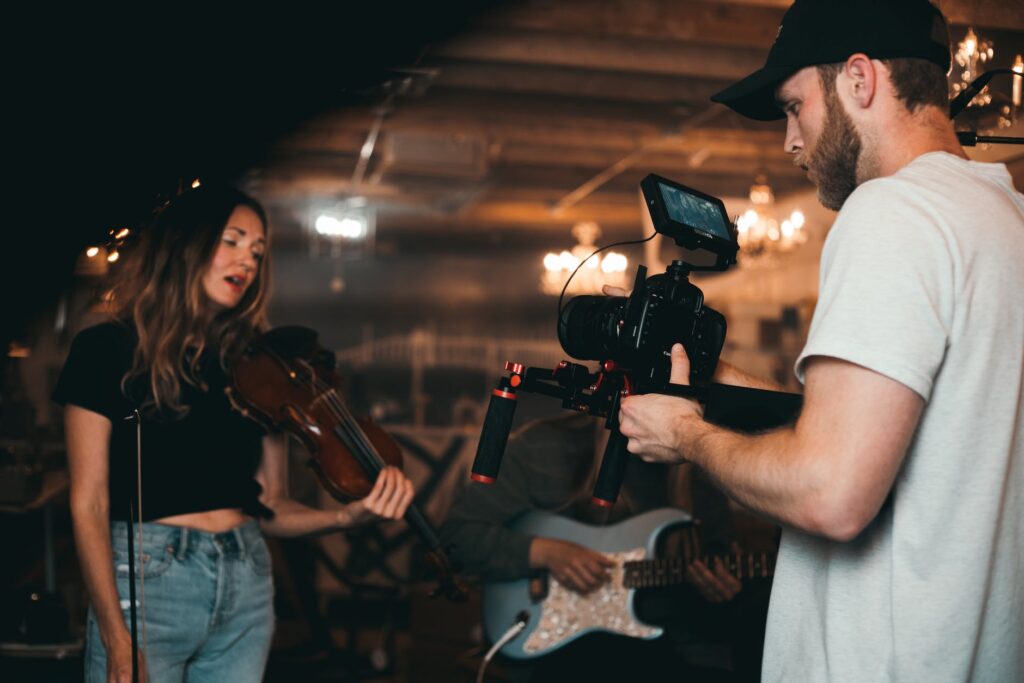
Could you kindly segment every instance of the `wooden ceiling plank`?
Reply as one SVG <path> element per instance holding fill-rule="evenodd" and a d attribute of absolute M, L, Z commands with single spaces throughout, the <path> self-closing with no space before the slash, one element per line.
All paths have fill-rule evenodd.
<path fill-rule="evenodd" d="M 768 48 L 774 39 L 785 8 L 776 6 L 736 5 L 688 0 L 618 0 L 596 3 L 591 0 L 561 0 L 554 2 L 543 0 L 529 0 L 505 6 L 494 12 L 481 15 L 479 24 L 492 28 L 511 28 L 536 31 L 563 32 L 568 25 L 579 34 L 595 36 L 622 36 L 748 47 Z"/>
<path fill-rule="evenodd" d="M 639 41 L 634 38 L 589 36 L 539 32 L 482 30 L 457 36 L 448 42 L 437 46 L 428 54 L 432 57 L 479 61 L 488 60 L 527 64 L 543 64 L 557 66 L 735 80 L 745 76 L 763 66 L 764 50 L 719 46 L 708 46 L 652 39 Z"/>
<path fill-rule="evenodd" d="M 612 99 L 650 103 L 707 103 L 712 95 L 728 85 L 730 81 L 658 74 L 650 74 L 514 63 L 445 61 L 432 64 L 439 72 L 434 84 L 442 87 L 525 94 L 537 94 L 600 99 Z"/>

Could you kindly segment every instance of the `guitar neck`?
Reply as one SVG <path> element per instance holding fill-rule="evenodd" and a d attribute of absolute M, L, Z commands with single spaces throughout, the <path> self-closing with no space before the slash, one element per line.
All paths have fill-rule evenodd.
<path fill-rule="evenodd" d="M 691 560 L 681 557 L 624 562 L 624 587 L 631 588 L 669 587 L 687 582 L 686 572 Z M 705 556 L 699 557 L 707 567 L 713 568 L 715 560 L 720 560 L 731 574 L 740 580 L 773 576 L 776 558 L 774 553 L 760 552 L 762 553 L 744 553 L 725 555 Z"/>

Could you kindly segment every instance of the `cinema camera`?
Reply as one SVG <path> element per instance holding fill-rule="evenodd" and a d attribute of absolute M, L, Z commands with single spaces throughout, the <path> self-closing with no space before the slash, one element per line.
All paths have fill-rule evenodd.
<path fill-rule="evenodd" d="M 800 396 L 711 383 L 726 336 L 726 320 L 720 313 L 704 305 L 703 293 L 687 279 L 693 271 L 724 271 L 736 262 L 738 246 L 722 200 L 650 173 L 640 184 L 656 231 L 668 237 L 684 250 L 684 258 L 673 261 L 665 273 L 646 278 L 646 267 L 639 266 L 632 293 L 627 297 L 575 296 L 558 312 L 558 338 L 564 350 L 575 359 L 600 361 L 596 373 L 577 363 L 562 361 L 553 370 L 506 363 L 507 376 L 501 378 L 492 393 L 471 475 L 476 482 L 493 483 L 496 479 L 513 420 L 518 390 L 539 393 L 562 399 L 562 407 L 606 418 L 606 426 L 611 432 L 593 493 L 593 503 L 610 508 L 617 498 L 628 457 L 627 440 L 618 430 L 620 398 L 635 393 L 659 393 L 689 397 L 705 403 L 705 420 L 748 431 L 775 426 L 790 420 L 799 409 Z M 690 386 L 670 384 L 670 348 L 678 342 L 683 344 L 691 363 Z"/>

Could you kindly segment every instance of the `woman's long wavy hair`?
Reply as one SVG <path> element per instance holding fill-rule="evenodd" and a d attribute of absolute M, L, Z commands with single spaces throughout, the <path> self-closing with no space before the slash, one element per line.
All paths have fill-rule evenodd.
<path fill-rule="evenodd" d="M 178 196 L 161 209 L 142 232 L 140 242 L 129 257 L 113 291 L 114 312 L 117 318 L 133 326 L 139 338 L 131 368 L 122 380 L 122 390 L 128 395 L 128 384 L 144 378 L 147 390 L 141 406 L 146 411 L 178 417 L 184 416 L 189 410 L 181 401 L 183 383 L 205 389 L 199 365 L 204 352 L 216 353 L 223 369 L 227 369 L 232 355 L 240 352 L 251 336 L 266 326 L 266 307 L 270 284 L 269 227 L 265 211 L 256 200 L 234 188 L 203 185 Z M 253 281 L 236 307 L 224 310 L 213 305 L 205 291 L 202 280 L 210 265 L 230 215 L 240 205 L 255 211 L 263 225 L 267 244 Z"/>

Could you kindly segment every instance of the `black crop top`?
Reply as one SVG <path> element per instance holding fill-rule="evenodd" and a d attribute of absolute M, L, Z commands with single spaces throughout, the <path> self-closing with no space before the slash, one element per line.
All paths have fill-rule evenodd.
<path fill-rule="evenodd" d="M 272 513 L 257 500 L 262 489 L 253 477 L 261 461 L 263 428 L 233 410 L 224 392 L 228 380 L 216 357 L 202 358 L 200 365 L 207 392 L 182 382 L 182 403 L 191 408 L 182 418 L 161 418 L 143 413 L 141 432 L 142 513 L 144 522 L 174 515 L 226 508 L 239 508 L 249 515 L 267 517 Z M 127 520 L 136 459 L 136 424 L 133 418 L 149 376 L 132 382 L 125 396 L 120 383 L 131 364 L 137 338 L 133 326 L 111 321 L 83 330 L 75 338 L 52 397 L 60 405 L 72 404 L 103 415 L 113 423 L 109 454 L 110 517 L 114 520 Z"/>

